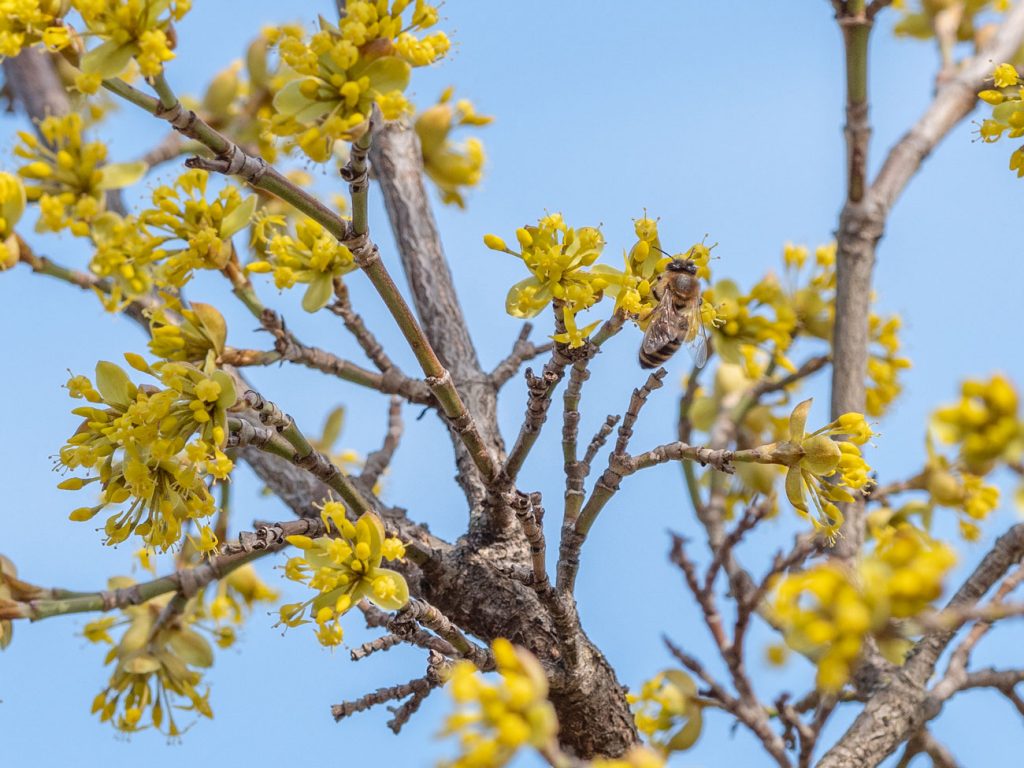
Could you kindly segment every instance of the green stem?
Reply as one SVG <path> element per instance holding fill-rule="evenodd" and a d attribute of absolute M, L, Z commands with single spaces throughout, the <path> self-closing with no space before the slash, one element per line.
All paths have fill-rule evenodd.
<path fill-rule="evenodd" d="M 144 603 L 158 596 L 179 590 L 181 586 L 180 572 L 120 590 L 86 593 L 66 593 L 76 595 L 60 599 L 33 600 L 26 604 L 25 618 L 35 621 L 61 615 L 86 612 L 103 612 Z M 203 585 L 225 576 L 241 566 L 268 553 L 273 550 L 265 549 L 230 555 L 218 556 L 209 562 L 190 569 L 193 573 L 192 580 Z"/>
<path fill-rule="evenodd" d="M 868 122 L 868 85 L 867 74 L 869 37 L 872 24 L 865 11 L 865 0 L 848 0 L 844 14 L 840 19 L 844 39 L 846 72 L 846 134 L 848 169 L 847 201 L 858 204 L 863 198 L 867 187 L 867 154 L 870 129 Z"/>

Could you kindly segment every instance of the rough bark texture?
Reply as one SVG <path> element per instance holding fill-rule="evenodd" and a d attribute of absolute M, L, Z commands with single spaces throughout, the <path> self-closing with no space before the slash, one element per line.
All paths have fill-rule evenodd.
<path fill-rule="evenodd" d="M 522 539 L 495 543 L 483 550 L 470 546 L 463 540 L 453 547 L 428 535 L 425 528 L 407 521 L 398 510 L 380 510 L 385 522 L 398 528 L 405 538 L 415 538 L 433 548 L 437 559 L 425 567 L 422 577 L 413 576 L 409 582 L 413 591 L 430 602 L 461 628 L 486 641 L 502 636 L 533 651 L 552 671 L 550 697 L 560 719 L 562 744 L 578 756 L 619 755 L 637 742 L 632 716 L 616 674 L 599 650 L 578 630 L 578 662 L 571 670 L 566 669 L 560 652 L 558 634 L 551 619 L 532 588 L 509 576 L 504 568 L 523 562 L 525 549 Z M 241 455 L 268 485 L 298 516 L 308 516 L 314 511 L 312 504 L 330 494 L 322 483 L 283 460 L 254 449 L 245 449 Z"/>
<path fill-rule="evenodd" d="M 456 292 L 422 179 L 422 164 L 419 143 L 414 131 L 398 122 L 386 125 L 375 137 L 371 150 L 371 160 L 385 203 L 416 309 L 428 338 L 441 361 L 451 373 L 458 389 L 480 429 L 495 451 L 503 451 L 502 441 L 497 429 L 495 389 L 480 366 Z"/>

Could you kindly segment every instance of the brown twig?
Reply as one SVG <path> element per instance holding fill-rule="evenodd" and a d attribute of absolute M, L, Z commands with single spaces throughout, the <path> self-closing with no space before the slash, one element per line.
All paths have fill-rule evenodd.
<path fill-rule="evenodd" d="M 261 326 L 275 338 L 275 350 L 281 359 L 332 375 L 347 381 L 388 394 L 397 394 L 414 403 L 431 404 L 435 402 L 427 384 L 407 377 L 393 366 L 382 373 L 373 372 L 318 348 L 302 344 L 286 326 L 282 318 L 274 310 L 266 309 L 261 316 Z"/>
<path fill-rule="evenodd" d="M 522 328 L 513 346 L 511 353 L 494 367 L 488 376 L 492 386 L 497 390 L 510 380 L 518 371 L 522 364 L 542 354 L 549 352 L 554 348 L 554 344 L 550 342 L 538 345 L 528 340 L 533 327 L 531 323 L 525 323 Z"/>
<path fill-rule="evenodd" d="M 364 463 L 359 479 L 365 487 L 372 488 L 390 464 L 401 439 L 403 428 L 403 424 L 401 416 L 402 400 L 393 395 L 389 403 L 387 427 L 381 448 L 369 454 Z"/>
<path fill-rule="evenodd" d="M 330 311 L 341 318 L 345 326 L 357 341 L 364 352 L 381 373 L 385 374 L 391 371 L 398 371 L 397 367 L 386 353 L 381 344 L 365 325 L 361 317 L 352 307 L 347 286 L 340 279 L 335 281 L 334 289 L 336 300 L 327 307 Z"/>

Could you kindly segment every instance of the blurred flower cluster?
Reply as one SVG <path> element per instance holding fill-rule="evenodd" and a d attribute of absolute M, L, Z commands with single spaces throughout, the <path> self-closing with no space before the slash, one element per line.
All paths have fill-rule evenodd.
<path fill-rule="evenodd" d="M 236 632 L 256 603 L 276 601 L 278 595 L 263 583 L 251 565 L 244 565 L 219 582 L 212 601 L 202 592 L 180 606 L 172 604 L 170 594 L 159 596 L 140 605 L 125 607 L 120 613 L 88 622 L 83 633 L 90 642 L 110 645 L 105 663 L 115 665 L 109 682 L 93 701 L 92 711 L 121 731 L 132 732 L 152 727 L 174 738 L 184 732 L 175 720 L 175 710 L 212 718 L 208 689 L 200 693 L 203 671 L 213 664 L 214 654 L 210 639 L 223 649 L 235 643 Z M 130 588 L 135 584 L 130 578 L 118 577 L 109 581 L 110 590 Z"/>
<path fill-rule="evenodd" d="M 907 648 L 906 629 L 900 622 L 921 615 L 941 593 L 943 578 L 955 562 L 955 554 L 948 545 L 934 540 L 922 531 L 906 523 L 873 529 L 874 549 L 851 563 L 834 559 L 783 577 L 776 586 L 772 609 L 791 647 L 815 660 L 817 667 L 817 686 L 826 691 L 835 692 L 847 681 L 859 658 L 866 639 L 871 636 L 891 662 L 899 664 Z"/>
<path fill-rule="evenodd" d="M 894 0 L 891 5 L 901 14 L 894 27 L 894 34 L 923 40 L 936 39 L 944 72 L 951 71 L 954 65 L 954 50 L 958 44 L 969 43 L 976 52 L 989 41 L 997 28 L 998 16 L 1009 8 L 1011 0 Z"/>
<path fill-rule="evenodd" d="M 670 669 L 661 672 L 643 684 L 638 694 L 628 694 L 627 698 L 634 707 L 636 727 L 645 739 L 666 755 L 691 748 L 700 736 L 703 722 L 703 702 L 698 695 L 697 686 L 691 677 L 681 670 Z"/>
<path fill-rule="evenodd" d="M 478 114 L 470 100 L 461 99 L 451 104 L 454 87 L 449 87 L 442 94 L 437 104 L 424 110 L 415 120 L 415 130 L 419 139 L 425 173 L 437 186 L 441 193 L 442 202 L 464 208 L 466 203 L 461 189 L 479 184 L 485 158 L 482 141 L 474 137 L 467 138 L 461 146 L 450 140 L 451 131 L 463 126 L 481 126 L 489 124 L 493 118 Z"/>
<path fill-rule="evenodd" d="M 449 768 L 499 768 L 509 763 L 521 748 L 528 746 L 538 749 L 550 748 L 555 742 L 558 724 L 554 709 L 547 698 L 548 688 L 547 677 L 538 660 L 525 649 L 514 646 L 505 638 L 497 638 L 492 645 L 497 671 L 497 679 L 492 683 L 482 677 L 471 662 L 461 661 L 452 668 L 448 686 L 458 710 L 447 719 L 445 734 L 458 736 L 460 753 L 456 759 L 440 764 Z"/>

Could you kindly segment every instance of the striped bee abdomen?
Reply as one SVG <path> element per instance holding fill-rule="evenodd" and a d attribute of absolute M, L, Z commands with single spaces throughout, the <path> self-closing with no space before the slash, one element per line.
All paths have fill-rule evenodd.
<path fill-rule="evenodd" d="M 678 336 L 673 340 L 668 342 L 656 350 L 647 353 L 642 347 L 639 353 L 639 363 L 642 368 L 647 369 L 658 367 L 666 361 L 678 350 L 682 343 L 682 337 Z"/>

